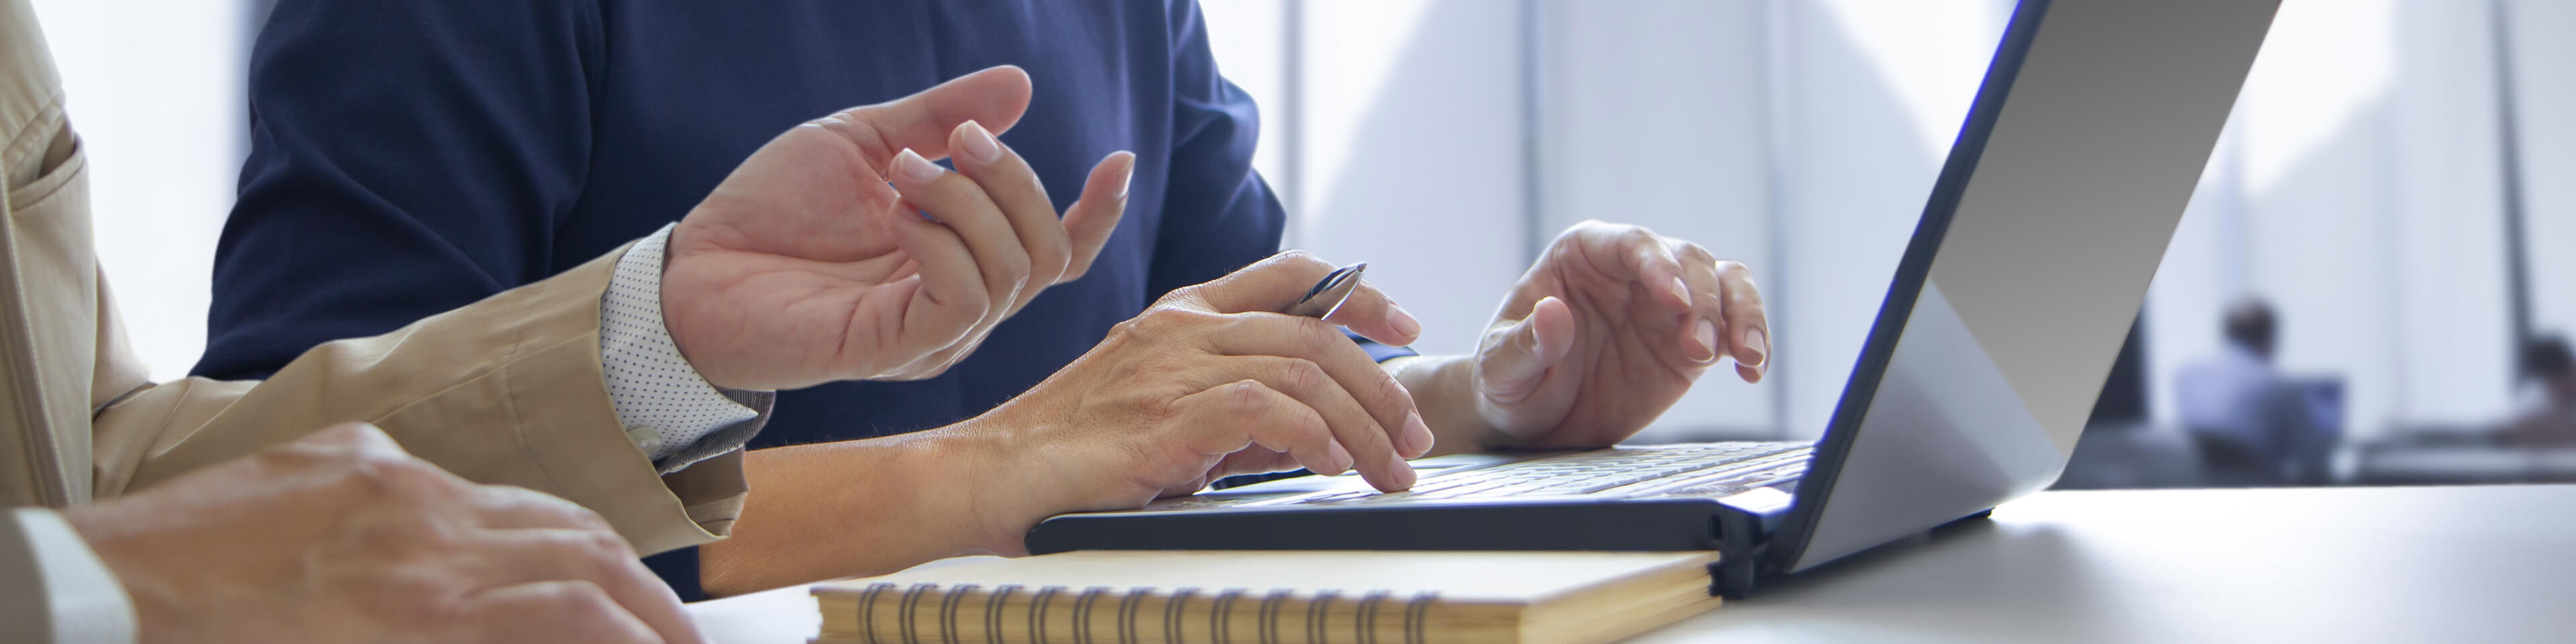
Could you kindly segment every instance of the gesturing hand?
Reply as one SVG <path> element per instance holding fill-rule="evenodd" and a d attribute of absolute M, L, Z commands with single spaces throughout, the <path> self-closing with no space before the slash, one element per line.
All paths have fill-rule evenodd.
<path fill-rule="evenodd" d="M 918 379 L 936 375 L 972 350 L 990 330 L 1046 287 L 1082 276 L 1122 216 L 1134 155 L 1114 152 L 1092 169 L 1080 198 L 1059 218 L 1033 169 L 992 135 L 1019 120 L 1031 92 L 1027 75 L 1016 67 L 998 67 L 970 74 L 894 102 L 853 108 L 792 128 L 755 152 L 678 225 L 672 235 L 662 283 L 664 321 L 682 352 L 711 383 L 736 388 L 781 390 L 846 379 Z M 954 154 L 958 173 L 945 171 L 930 160 Z"/>
<path fill-rule="evenodd" d="M 1364 282 L 1327 321 L 1273 313 L 1295 302 L 1334 267 L 1304 253 L 1290 252 L 1270 258 L 1215 281 L 1174 290 L 1137 317 L 1114 328 L 1104 341 L 1036 387 L 960 427 L 1002 442 L 984 471 L 966 477 L 998 492 L 975 503 L 988 518 L 988 540 L 998 552 L 1015 551 L 1020 535 L 1043 517 L 1062 512 L 1138 507 L 1159 496 L 1193 492 L 1219 476 L 1302 467 L 1327 475 L 1354 469 L 1379 489 L 1402 490 L 1415 481 L 1405 459 L 1430 450 L 1432 438 L 1408 394 L 1338 327 L 1390 344 L 1407 345 L 1419 335 L 1419 324 Z"/>
<path fill-rule="evenodd" d="M 573 503 L 525 489 L 472 484 L 407 454 L 379 429 L 351 423 L 123 497 L 63 512 L 65 518 L 116 575 L 136 605 L 142 642 L 702 642 L 672 591 L 637 561 L 635 553 L 601 518 Z"/>
<path fill-rule="evenodd" d="M 1672 405 L 1721 354 L 1735 357 L 1737 374 L 1746 382 L 1757 382 L 1764 374 L 1770 349 L 1762 299 L 1743 264 L 1717 260 L 1703 247 L 1681 240 L 1663 238 L 1642 227 L 1586 221 L 1563 232 L 1510 292 L 1482 340 L 1473 366 L 1478 414 L 1516 443 L 1531 446 L 1602 446 L 1625 439 Z"/>

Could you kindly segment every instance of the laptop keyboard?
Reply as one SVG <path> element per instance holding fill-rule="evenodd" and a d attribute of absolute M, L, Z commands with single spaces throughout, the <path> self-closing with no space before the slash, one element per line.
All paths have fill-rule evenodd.
<path fill-rule="evenodd" d="M 1370 490 L 1308 494 L 1254 505 L 1271 505 L 1384 502 L 1406 500 L 1583 495 L 1601 495 L 1619 497 L 1678 495 L 1703 496 L 1722 489 L 1738 491 L 1795 477 L 1804 471 L 1811 444 L 1788 442 L 1729 442 L 1701 444 L 1603 449 L 1509 463 L 1435 475 L 1421 480 L 1409 491 L 1385 494 Z"/>

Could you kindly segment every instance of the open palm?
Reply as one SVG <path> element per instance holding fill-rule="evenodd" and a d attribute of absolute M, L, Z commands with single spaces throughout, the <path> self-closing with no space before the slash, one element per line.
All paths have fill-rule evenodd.
<path fill-rule="evenodd" d="M 946 157 L 968 136 L 996 146 L 984 126 L 1004 131 L 1023 114 L 1030 94 L 1028 77 L 1016 68 L 1002 67 L 971 74 L 895 102 L 852 109 L 797 126 L 761 147 L 675 228 L 663 277 L 664 318 L 683 353 L 710 382 L 733 388 L 792 388 L 845 379 L 914 379 L 935 375 L 966 354 L 997 324 L 1037 291 L 1080 274 L 1123 212 L 1124 185 L 1133 155 L 1116 154 L 1096 168 L 1081 200 L 1059 221 L 1027 166 L 1006 149 L 984 163 L 958 162 L 963 174 L 936 169 L 926 159 Z"/>

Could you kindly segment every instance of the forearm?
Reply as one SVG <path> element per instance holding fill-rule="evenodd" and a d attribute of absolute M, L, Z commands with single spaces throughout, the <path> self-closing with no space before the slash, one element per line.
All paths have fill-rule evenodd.
<path fill-rule="evenodd" d="M 729 538 L 700 548 L 700 580 L 710 596 L 725 596 L 820 580 L 887 573 L 936 559 L 993 550 L 996 530 L 981 524 L 976 487 L 986 483 L 971 473 L 984 471 L 979 460 L 992 453 L 987 438 L 953 427 L 876 439 L 812 444 L 752 451 L 747 455 L 746 475 L 753 490 Z"/>
<path fill-rule="evenodd" d="M 1494 429 L 1479 410 L 1473 383 L 1474 362 L 1469 356 L 1457 355 L 1398 357 L 1382 364 L 1413 395 L 1416 405 L 1435 437 L 1435 446 L 1426 456 L 1487 451 L 1508 446 L 1507 436 Z"/>

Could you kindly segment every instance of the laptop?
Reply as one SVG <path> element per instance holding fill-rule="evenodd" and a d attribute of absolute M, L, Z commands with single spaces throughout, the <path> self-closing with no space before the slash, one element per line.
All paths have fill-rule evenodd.
<path fill-rule="evenodd" d="M 1714 592 L 1740 598 L 1768 582 L 1962 519 L 1983 517 L 1998 504 L 2046 487 L 2062 472 L 2277 9 L 2278 0 L 2023 0 L 2013 14 L 1826 430 L 1817 443 L 1723 443 L 1622 447 L 1574 452 L 1445 456 L 1417 461 L 1420 479 L 1412 491 L 1377 494 L 1351 476 L 1298 477 L 1162 500 L 1140 510 L 1059 515 L 1041 522 L 1025 538 L 1032 553 L 1104 549 L 1719 550 Z"/>

